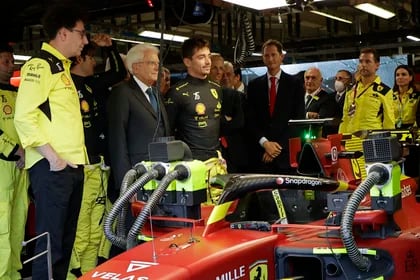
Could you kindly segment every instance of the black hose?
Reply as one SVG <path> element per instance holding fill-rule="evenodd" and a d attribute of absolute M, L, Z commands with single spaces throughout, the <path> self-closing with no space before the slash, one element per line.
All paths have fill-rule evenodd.
<path fill-rule="evenodd" d="M 347 251 L 349 257 L 353 263 L 359 270 L 364 271 L 369 271 L 371 265 L 371 261 L 366 257 L 361 254 L 358 248 L 354 239 L 352 227 L 355 214 L 361 202 L 364 198 L 369 192 L 372 187 L 376 184 L 381 181 L 382 177 L 382 173 L 374 171 L 369 173 L 367 177 L 352 194 L 349 200 L 343 213 L 340 232 L 342 241 Z"/>
<path fill-rule="evenodd" d="M 255 49 L 255 43 L 252 32 L 252 28 L 247 16 L 246 12 L 241 12 L 239 16 L 240 23 L 239 26 L 239 30 L 235 45 L 234 52 L 234 64 L 243 64 L 247 56 L 252 55 Z"/>
<path fill-rule="evenodd" d="M 126 235 L 126 230 L 125 223 L 126 217 L 128 210 L 128 204 L 123 204 L 117 221 L 117 224 L 116 228 L 117 236 L 121 237 L 125 237 Z M 128 171 L 124 176 L 121 184 L 120 191 L 120 196 L 125 193 L 126 189 L 134 182 L 138 176 L 138 171 L 134 168 Z"/>
<path fill-rule="evenodd" d="M 154 191 L 148 200 L 145 206 L 140 213 L 136 219 L 127 236 L 126 250 L 130 249 L 137 245 L 137 240 L 136 240 L 138 233 L 142 231 L 144 225 L 152 211 L 154 207 L 158 204 L 160 200 L 163 196 L 167 188 L 171 182 L 177 179 L 182 180 L 190 176 L 188 168 L 182 165 L 177 165 L 174 170 L 163 177 L 158 186 Z"/>
<path fill-rule="evenodd" d="M 152 180 L 157 178 L 159 176 L 159 172 L 155 169 L 151 169 L 134 182 L 125 192 L 120 195 L 120 196 L 113 205 L 113 207 L 105 218 L 104 225 L 104 232 L 107 239 L 114 245 L 120 248 L 125 249 L 127 243 L 125 235 L 123 236 L 115 235 L 112 230 L 112 226 L 115 220 L 120 212 L 123 208 L 128 207 L 129 201 L 138 191 L 142 187 Z M 122 222 L 123 226 L 123 231 L 125 231 L 125 220 L 118 222 Z"/>
<path fill-rule="evenodd" d="M 252 28 L 247 15 L 248 14 L 244 13 L 242 15 L 243 24 L 245 32 L 244 33 L 246 37 L 248 55 L 252 55 L 255 49 L 255 44 L 252 32 Z"/>

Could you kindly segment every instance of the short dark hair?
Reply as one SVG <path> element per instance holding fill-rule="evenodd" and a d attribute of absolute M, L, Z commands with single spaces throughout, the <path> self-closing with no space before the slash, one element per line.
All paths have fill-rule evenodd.
<path fill-rule="evenodd" d="M 182 46 L 182 58 L 189 58 L 191 59 L 195 52 L 198 50 L 206 47 L 210 49 L 208 41 L 202 38 L 198 37 L 193 37 L 189 39 L 185 40 Z"/>
<path fill-rule="evenodd" d="M 263 54 L 264 52 L 265 47 L 270 46 L 275 46 L 280 54 L 283 50 L 283 46 L 280 42 L 280 41 L 273 39 L 269 39 L 263 43 L 261 51 L 262 51 Z"/>
<path fill-rule="evenodd" d="M 66 2 L 56 3 L 50 6 L 47 10 L 42 19 L 43 28 L 48 40 L 54 39 L 56 36 L 58 31 L 62 28 L 72 29 L 79 20 L 85 22 L 87 17 L 83 9 L 79 6 L 68 1 Z"/>
<path fill-rule="evenodd" d="M 376 49 L 372 48 L 364 48 L 360 50 L 360 54 L 369 54 L 369 53 L 373 54 L 375 62 L 380 62 L 380 57 Z"/>
<path fill-rule="evenodd" d="M 12 45 L 11 47 L 8 43 L 4 42 L 0 42 L 0 53 L 4 52 L 13 53 L 14 51 L 12 47 Z"/>
<path fill-rule="evenodd" d="M 393 91 L 395 92 L 399 90 L 399 88 L 397 84 L 396 83 L 396 74 L 397 70 L 401 69 L 405 69 L 410 74 L 408 75 L 414 78 L 409 82 L 409 88 L 415 89 L 415 73 L 413 69 L 407 65 L 400 65 L 398 66 L 397 66 L 394 72 L 394 82 Z"/>
<path fill-rule="evenodd" d="M 337 73 L 339 72 L 343 72 L 347 74 L 350 80 L 351 85 L 354 81 L 354 78 L 352 73 L 348 70 L 345 69 L 341 69 L 337 71 Z"/>
<path fill-rule="evenodd" d="M 80 57 L 83 59 L 85 59 L 87 55 L 93 57 L 94 57 L 96 52 L 97 46 L 96 44 L 90 41 L 89 43 L 84 46 L 81 52 Z M 70 59 L 72 62 L 72 67 L 77 64 L 77 57 L 71 57 Z"/>
<path fill-rule="evenodd" d="M 235 66 L 234 69 L 234 74 L 235 76 L 239 75 L 240 81 L 242 81 L 242 70 L 239 66 Z"/>

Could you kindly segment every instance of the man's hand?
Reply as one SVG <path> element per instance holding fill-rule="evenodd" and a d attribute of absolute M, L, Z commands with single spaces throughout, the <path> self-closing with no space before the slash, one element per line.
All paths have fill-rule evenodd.
<path fill-rule="evenodd" d="M 281 154 L 282 148 L 279 143 L 270 141 L 265 141 L 263 145 L 266 153 L 271 157 L 274 159 L 275 158 Z"/>
<path fill-rule="evenodd" d="M 15 153 L 16 156 L 19 156 L 19 158 L 16 162 L 16 167 L 20 169 L 23 169 L 25 165 L 25 154 L 24 150 L 20 145 L 18 149 Z"/>
<path fill-rule="evenodd" d="M 266 151 L 263 155 L 262 161 L 265 163 L 269 163 L 273 161 L 274 159 L 274 157 L 271 157 Z"/>
<path fill-rule="evenodd" d="M 112 41 L 110 36 L 106 34 L 98 33 L 100 34 L 96 34 L 91 37 L 91 41 L 93 42 L 100 47 L 107 47 L 112 45 Z"/>
<path fill-rule="evenodd" d="M 62 170 L 68 165 L 73 168 L 77 168 L 77 165 L 76 165 L 61 158 L 55 151 L 50 144 L 46 144 L 41 146 L 36 147 L 37 151 L 45 158 L 47 159 L 50 165 L 50 171 L 58 171 Z"/>
<path fill-rule="evenodd" d="M 318 119 L 319 117 L 319 113 L 315 112 L 307 112 L 307 115 L 308 119 Z"/>
<path fill-rule="evenodd" d="M 74 164 L 63 159 L 58 157 L 57 159 L 52 162 L 48 162 L 50 163 L 50 171 L 60 171 L 66 168 L 67 165 L 73 168 L 77 168 L 77 165 Z"/>

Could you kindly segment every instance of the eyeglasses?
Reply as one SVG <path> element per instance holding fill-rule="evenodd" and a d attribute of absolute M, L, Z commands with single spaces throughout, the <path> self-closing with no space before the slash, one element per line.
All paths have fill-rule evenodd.
<path fill-rule="evenodd" d="M 87 33 L 86 30 L 70 29 L 71 32 L 75 32 L 79 33 L 80 36 L 83 40 L 84 36 L 85 38 Z"/>
<path fill-rule="evenodd" d="M 157 67 L 159 66 L 159 62 L 155 61 L 140 61 L 137 63 L 143 63 L 149 66 L 157 66 Z"/>

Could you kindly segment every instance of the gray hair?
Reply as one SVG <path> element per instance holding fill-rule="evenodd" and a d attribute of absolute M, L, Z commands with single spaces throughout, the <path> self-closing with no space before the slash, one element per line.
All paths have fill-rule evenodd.
<path fill-rule="evenodd" d="M 127 68 L 131 75 L 133 72 L 132 66 L 134 62 L 135 63 L 143 60 L 144 58 L 144 53 L 149 50 L 154 52 L 159 55 L 159 49 L 156 47 L 150 44 L 138 44 L 134 46 L 127 52 L 126 61 Z"/>

